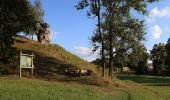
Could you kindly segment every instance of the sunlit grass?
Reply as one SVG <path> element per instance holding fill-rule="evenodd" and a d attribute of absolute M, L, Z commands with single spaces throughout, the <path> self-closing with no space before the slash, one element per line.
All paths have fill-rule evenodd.
<path fill-rule="evenodd" d="M 111 91 L 110 89 L 100 88 L 95 86 L 87 85 L 82 85 L 74 83 L 53 82 L 49 82 L 37 80 L 25 79 L 19 79 L 15 77 L 1 77 L 0 80 L 0 99 L 3 100 L 115 100 L 113 99 L 120 100 L 125 100 L 122 98 L 126 98 L 126 95 L 125 95 L 119 91 Z"/>
<path fill-rule="evenodd" d="M 45 81 L 34 79 L 25 79 L 27 78 L 20 79 L 16 77 L 12 76 L 8 76 L 4 77 L 0 77 L 0 100 L 169 100 L 170 96 L 170 87 L 166 86 L 152 86 L 146 85 L 146 80 L 144 85 L 143 83 L 136 83 L 132 80 L 127 80 L 125 79 L 121 81 L 120 80 L 121 84 L 119 87 L 109 86 L 100 87 L 100 86 L 87 85 L 79 84 L 72 82 L 53 82 Z M 147 78 L 149 76 L 143 76 L 143 78 Z M 157 77 L 151 77 L 153 79 Z"/>
<path fill-rule="evenodd" d="M 44 45 L 40 43 L 33 41 L 30 40 L 25 38 L 17 37 L 16 36 L 16 41 L 20 41 L 21 42 L 16 42 L 14 46 L 15 47 L 21 50 L 26 51 L 30 51 L 40 54 L 41 56 L 50 57 L 51 57 L 60 61 L 61 63 L 59 64 L 66 64 L 74 66 L 75 69 L 90 69 L 94 71 L 94 72 L 98 71 L 96 70 L 96 66 L 93 64 L 88 63 L 88 62 L 83 60 L 67 51 L 63 48 L 56 44 Z"/>

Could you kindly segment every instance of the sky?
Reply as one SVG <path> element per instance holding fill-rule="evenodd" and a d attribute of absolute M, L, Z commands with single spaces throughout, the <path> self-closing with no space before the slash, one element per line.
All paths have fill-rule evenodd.
<path fill-rule="evenodd" d="M 89 61 L 93 60 L 100 55 L 97 52 L 93 54 L 90 52 L 92 51 L 91 47 L 92 47 L 91 43 L 89 39 L 93 32 L 96 27 L 96 20 L 94 19 L 88 18 L 86 15 L 86 10 L 79 11 L 78 12 L 74 6 L 75 6 L 79 0 L 41 0 L 42 4 L 42 7 L 45 12 L 44 19 L 50 26 L 51 37 L 51 41 L 53 44 L 57 44 L 64 48 L 68 51 L 84 59 Z M 157 43 L 166 43 L 168 39 L 170 36 L 170 0 L 160 0 L 159 2 L 151 4 L 148 5 L 148 11 L 150 11 L 149 15 L 148 17 L 144 16 L 141 18 L 145 19 L 145 26 L 147 34 L 146 37 L 145 45 L 147 48 L 148 52 L 152 49 L 153 45 Z"/>

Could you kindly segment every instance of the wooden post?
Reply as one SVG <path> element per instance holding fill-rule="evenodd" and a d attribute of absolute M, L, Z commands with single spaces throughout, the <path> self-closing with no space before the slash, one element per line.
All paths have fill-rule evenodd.
<path fill-rule="evenodd" d="M 33 77 L 33 68 L 31 68 L 31 77 Z"/>
<path fill-rule="evenodd" d="M 20 51 L 20 66 L 19 64 L 20 73 L 19 77 L 21 78 L 21 73 L 22 75 L 21 70 L 21 62 L 22 56 L 21 58 L 22 54 L 22 51 Z"/>
<path fill-rule="evenodd" d="M 20 68 L 20 79 L 21 77 L 21 66 Z"/>
<path fill-rule="evenodd" d="M 32 52 L 32 59 L 31 64 L 32 68 L 31 69 L 31 77 L 33 77 L 33 71 L 34 67 L 33 62 L 33 56 L 34 56 Z"/>

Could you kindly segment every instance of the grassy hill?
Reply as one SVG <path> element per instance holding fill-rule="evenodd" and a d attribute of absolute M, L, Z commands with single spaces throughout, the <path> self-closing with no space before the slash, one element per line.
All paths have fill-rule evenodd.
<path fill-rule="evenodd" d="M 35 65 L 34 76 L 36 78 L 41 78 L 54 81 L 56 80 L 59 81 L 73 81 L 81 83 L 99 85 L 104 84 L 108 84 L 109 81 L 110 80 L 99 77 L 100 75 L 97 69 L 97 66 L 88 62 L 83 60 L 67 51 L 63 48 L 56 44 L 45 45 L 29 39 L 22 37 L 19 36 L 15 38 L 15 42 L 14 46 L 17 50 L 17 54 L 18 54 L 16 63 L 19 63 L 19 52 L 22 51 L 23 53 L 27 53 L 29 54 L 34 53 L 35 57 L 34 58 L 34 67 Z M 70 77 L 66 75 L 65 75 L 64 71 L 67 69 L 82 69 L 91 70 L 92 72 L 92 76 L 76 77 Z M 29 77 L 29 69 L 23 69 L 23 76 Z M 18 64 L 13 68 L 17 71 L 15 72 L 18 73 L 19 69 L 20 68 L 16 67 L 20 65 Z"/>

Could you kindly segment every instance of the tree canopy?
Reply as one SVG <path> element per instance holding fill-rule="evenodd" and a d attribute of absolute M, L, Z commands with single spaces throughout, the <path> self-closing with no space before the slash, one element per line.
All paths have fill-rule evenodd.
<path fill-rule="evenodd" d="M 4 60 L 2 61 L 5 63 L 9 62 L 8 60 L 12 57 L 14 49 L 13 50 L 12 45 L 14 42 L 14 36 L 15 36 L 20 32 L 31 33 L 29 32 L 36 28 L 35 27 L 37 22 L 37 11 L 35 11 L 35 7 L 31 4 L 30 0 L 0 0 L 0 14 L 1 12 L 0 19 L 0 58 Z"/>
<path fill-rule="evenodd" d="M 108 56 L 109 54 L 109 76 L 113 77 L 112 76 L 113 65 L 114 66 L 115 66 L 114 61 L 115 57 L 119 57 L 114 55 L 125 52 L 136 45 L 141 43 L 141 42 L 146 37 L 144 37 L 146 33 L 144 27 L 144 21 L 136 18 L 132 17 L 131 11 L 132 9 L 137 12 L 143 15 L 147 15 L 147 5 L 158 0 L 110 0 L 80 0 L 78 3 L 77 8 L 79 9 L 83 9 L 86 7 L 91 6 L 89 7 L 90 9 L 88 15 L 101 16 L 102 14 L 102 25 L 103 26 L 97 27 L 101 29 L 101 33 L 100 30 L 95 33 L 92 38 L 92 42 L 96 42 L 97 43 L 93 46 L 98 47 L 102 46 L 103 50 L 101 50 L 103 56 L 105 50 Z M 99 8 L 96 4 L 100 4 L 100 9 L 96 9 Z M 101 14 L 98 13 L 100 10 Z M 96 46 L 96 44 L 99 45 L 100 46 Z"/>

